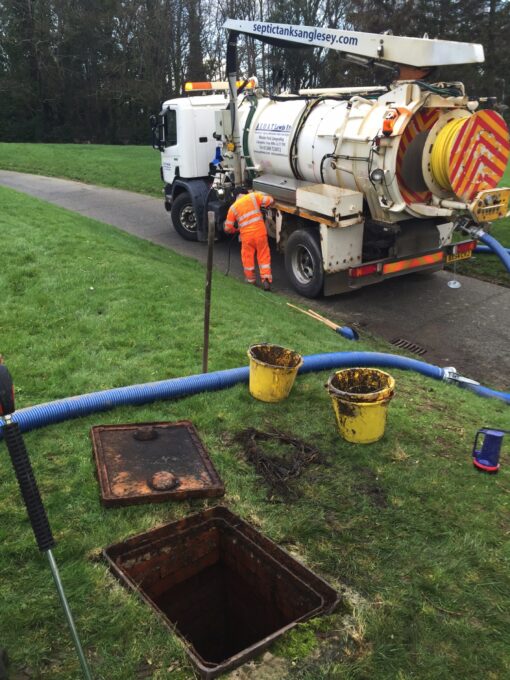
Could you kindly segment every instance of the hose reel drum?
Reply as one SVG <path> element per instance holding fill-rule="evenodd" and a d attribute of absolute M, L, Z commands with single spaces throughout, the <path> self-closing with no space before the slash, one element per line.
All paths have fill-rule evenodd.
<path fill-rule="evenodd" d="M 441 112 L 437 111 L 435 121 L 430 129 L 416 130 L 414 135 L 403 135 L 402 143 L 404 147 L 401 164 L 402 183 L 416 193 L 426 192 L 443 199 L 452 199 L 470 203 L 480 192 L 494 189 L 502 179 L 510 154 L 509 132 L 505 122 L 499 114 L 491 110 L 484 110 L 471 114 L 466 109 L 454 109 Z M 426 114 L 426 108 L 421 116 L 424 121 Z"/>

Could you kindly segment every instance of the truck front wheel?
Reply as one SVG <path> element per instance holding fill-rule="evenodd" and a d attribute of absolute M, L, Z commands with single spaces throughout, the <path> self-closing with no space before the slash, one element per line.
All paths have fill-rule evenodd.
<path fill-rule="evenodd" d="M 301 229 L 293 232 L 288 239 L 285 248 L 285 268 L 290 281 L 295 289 L 302 295 L 309 298 L 315 298 L 322 292 L 324 281 L 324 274 L 321 249 L 318 237 L 312 231 Z"/>
<path fill-rule="evenodd" d="M 171 217 L 173 225 L 177 233 L 183 238 L 189 241 L 197 241 L 197 218 L 189 192 L 183 192 L 176 197 L 172 204 L 171 213 Z"/>

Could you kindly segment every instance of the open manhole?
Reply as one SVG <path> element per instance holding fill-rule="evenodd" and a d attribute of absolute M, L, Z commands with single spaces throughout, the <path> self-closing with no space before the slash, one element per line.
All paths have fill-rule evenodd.
<path fill-rule="evenodd" d="M 203 678 L 213 678 L 249 660 L 298 623 L 314 616 L 332 611 L 340 596 L 328 584 L 242 520 L 224 507 L 216 507 L 136 536 L 105 549 L 104 554 L 114 574 L 141 596 L 186 643 L 187 653 Z"/>
<path fill-rule="evenodd" d="M 224 487 L 191 421 L 95 426 L 90 430 L 101 493 L 102 503 L 106 506 L 124 505 L 201 497 L 215 497 L 224 495 Z"/>

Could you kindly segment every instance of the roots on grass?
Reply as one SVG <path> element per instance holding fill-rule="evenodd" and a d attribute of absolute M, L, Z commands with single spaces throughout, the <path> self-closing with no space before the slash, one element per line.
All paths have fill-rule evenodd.
<path fill-rule="evenodd" d="M 268 486 L 268 500 L 275 502 L 289 502 L 298 498 L 301 494 L 292 482 L 301 476 L 310 465 L 325 464 L 324 454 L 317 448 L 292 435 L 274 430 L 267 432 L 261 431 L 254 428 L 248 428 L 235 435 L 234 440 L 243 447 L 245 459 L 252 465 Z M 265 450 L 260 446 L 260 442 L 266 442 L 274 450 L 276 444 L 278 448 L 278 453 Z"/>

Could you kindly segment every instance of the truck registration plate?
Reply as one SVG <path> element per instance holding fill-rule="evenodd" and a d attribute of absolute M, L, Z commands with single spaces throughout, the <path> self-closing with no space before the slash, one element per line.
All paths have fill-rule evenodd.
<path fill-rule="evenodd" d="M 462 253 L 454 254 L 447 255 L 446 259 L 446 263 L 449 263 L 461 260 L 469 259 L 472 255 L 472 251 L 467 251 Z"/>

